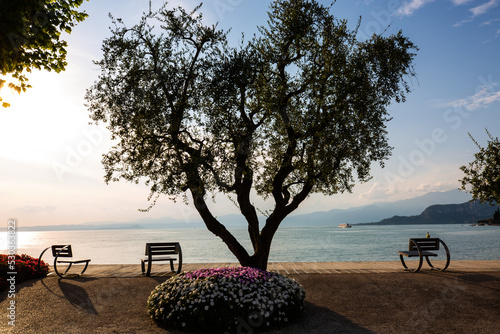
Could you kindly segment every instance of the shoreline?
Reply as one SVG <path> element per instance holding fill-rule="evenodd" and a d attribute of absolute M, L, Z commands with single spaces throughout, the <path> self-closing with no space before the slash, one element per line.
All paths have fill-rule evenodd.
<path fill-rule="evenodd" d="M 203 229 L 207 228 L 202 224 L 193 224 L 193 226 L 185 226 L 191 223 L 173 226 L 153 227 L 143 227 L 138 225 L 124 226 L 120 224 L 116 227 L 93 225 L 81 225 L 77 224 L 73 225 L 49 225 L 45 226 L 41 225 L 30 226 L 26 226 L 18 228 L 17 232 L 75 232 L 90 231 L 94 232 L 105 231 L 117 231 L 126 230 L 130 231 L 153 230 L 180 230 Z M 370 222 L 365 222 L 363 223 L 350 223 L 351 227 L 360 226 L 424 226 L 428 227 L 438 225 L 451 225 L 476 227 L 495 226 L 500 227 L 500 224 L 488 223 L 479 224 L 475 223 L 465 222 L 437 223 L 433 222 L 429 223 L 392 223 Z M 321 225 L 301 226 L 297 225 L 289 226 L 282 226 L 288 228 L 337 228 L 338 226 L 334 224 L 330 225 Z M 236 225 L 227 227 L 230 229 L 246 229 L 247 227 L 243 225 Z M 8 232 L 6 228 L 5 230 L 0 230 L 0 232 Z"/>

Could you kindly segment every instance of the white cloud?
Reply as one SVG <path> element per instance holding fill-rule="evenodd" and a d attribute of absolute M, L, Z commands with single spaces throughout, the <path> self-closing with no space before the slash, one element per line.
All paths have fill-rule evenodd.
<path fill-rule="evenodd" d="M 496 22 L 500 21 L 500 19 L 496 18 L 495 19 L 491 19 L 482 23 L 481 22 L 481 26 L 486 26 L 484 25 L 488 26 L 495 22 Z"/>
<path fill-rule="evenodd" d="M 497 6 L 499 2 L 499 0 L 491 0 L 479 6 L 471 8 L 470 11 L 473 15 L 473 17 L 476 16 L 484 14 L 489 10 Z"/>
<path fill-rule="evenodd" d="M 443 191 L 446 191 L 457 188 L 457 184 L 449 182 L 448 183 L 438 182 L 437 183 L 431 184 L 427 183 L 423 183 L 419 185 L 415 188 L 411 190 L 409 192 L 424 193 Z"/>
<path fill-rule="evenodd" d="M 378 199 L 386 199 L 389 195 L 393 195 L 397 192 L 396 191 L 393 187 L 390 187 L 381 183 L 377 182 L 375 182 L 371 188 L 366 192 L 359 195 L 358 198 L 361 199 L 367 199 L 371 200 Z"/>
<path fill-rule="evenodd" d="M 473 0 L 451 0 L 451 2 L 455 5 L 463 5 L 472 1 Z"/>
<path fill-rule="evenodd" d="M 472 14 L 472 17 L 468 19 L 464 19 L 454 24 L 453 23 L 453 27 L 459 27 L 465 24 L 473 21 L 472 18 L 486 13 L 493 8 L 497 6 L 500 2 L 500 0 L 490 0 L 480 5 L 469 9 Z M 410 16 L 418 10 L 427 4 L 436 1 L 434 0 L 410 0 L 403 3 L 396 11 L 396 15 L 403 16 Z M 466 5 L 473 0 L 448 0 L 456 6 Z M 496 21 L 496 18 L 487 22 L 483 23 L 483 25 L 487 25 L 492 23 Z"/>
<path fill-rule="evenodd" d="M 495 90 L 496 83 L 491 85 L 483 86 L 477 93 L 464 99 L 455 100 L 445 104 L 444 106 L 446 107 L 463 108 L 467 110 L 473 110 L 481 108 L 486 108 L 491 104 L 495 102 L 500 101 L 500 90 Z"/>
<path fill-rule="evenodd" d="M 465 19 L 463 20 L 458 22 L 452 25 L 452 27 L 459 27 L 465 24 L 465 23 L 469 23 L 473 21 L 474 20 L 469 19 Z"/>
<path fill-rule="evenodd" d="M 396 15 L 407 16 L 412 15 L 413 13 L 428 3 L 435 1 L 433 0 L 413 0 L 405 2 L 401 7 L 399 7 L 396 11 Z"/>
<path fill-rule="evenodd" d="M 481 5 L 474 7 L 470 8 L 469 10 L 472 14 L 469 19 L 464 19 L 452 25 L 454 27 L 459 27 L 467 23 L 473 22 L 475 18 L 486 13 L 495 7 L 499 5 L 500 0 L 490 0 Z M 495 18 L 484 22 L 479 25 L 484 26 L 490 25 L 495 22 L 499 21 L 499 19 Z M 465 0 L 452 0 L 453 4 L 460 5 L 470 2 Z M 500 36 L 497 30 L 495 37 Z M 482 42 L 485 43 L 490 42 L 490 39 Z"/>
<path fill-rule="evenodd" d="M 416 11 L 422 7 L 427 4 L 436 1 L 434 0 L 411 0 L 404 3 L 396 10 L 396 14 L 403 16 L 407 16 L 411 15 Z M 457 6 L 464 5 L 472 1 L 473 0 L 450 0 L 453 4 Z M 494 1 L 498 1 L 496 0 L 491 0 Z"/>

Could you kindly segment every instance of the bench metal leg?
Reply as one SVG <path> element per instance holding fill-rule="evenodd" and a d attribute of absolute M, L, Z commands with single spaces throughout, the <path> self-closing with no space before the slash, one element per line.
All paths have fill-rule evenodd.
<path fill-rule="evenodd" d="M 86 270 L 88 267 L 90 261 L 87 261 L 85 266 L 80 275 L 84 275 L 83 274 Z"/>
<path fill-rule="evenodd" d="M 147 276 L 149 277 L 151 272 L 152 262 L 153 261 L 148 261 L 148 266 L 146 276 Z"/>
<path fill-rule="evenodd" d="M 42 257 L 47 250 L 51 248 L 52 247 L 48 247 L 42 251 L 38 259 L 38 271 L 42 270 L 41 269 L 41 267 L 40 266 Z"/>
<path fill-rule="evenodd" d="M 447 269 L 450 263 L 450 253 L 448 248 L 446 244 L 440 239 L 439 241 L 443 246 L 445 250 L 446 254 L 446 263 L 444 267 L 442 268 L 436 268 L 431 264 L 429 259 L 426 257 L 428 263 L 432 270 L 443 271 Z"/>
<path fill-rule="evenodd" d="M 149 277 L 151 272 L 152 264 L 153 261 L 152 261 L 141 259 L 141 270 L 142 274 Z M 182 263 L 180 262 L 179 262 L 177 270 L 176 271 L 173 262 L 175 260 L 169 260 L 170 264 L 171 271 L 177 273 L 175 274 L 179 274 L 181 271 L 182 267 Z M 147 269 L 146 271 L 146 266 L 145 262 L 147 262 Z"/>
<path fill-rule="evenodd" d="M 421 250 L 418 244 L 412 239 L 409 240 L 414 243 L 418 251 L 419 259 L 419 263 L 417 268 L 413 270 L 414 269 L 408 269 L 408 268 L 404 262 L 403 256 L 404 255 L 400 254 L 400 259 L 404 267 L 409 270 L 413 272 L 417 272 L 421 269 L 423 261 L 423 255 Z"/>
<path fill-rule="evenodd" d="M 400 260 L 402 264 L 405 269 L 409 269 L 405 263 L 403 256 L 403 255 L 400 254 Z"/>
<path fill-rule="evenodd" d="M 434 267 L 431 263 L 428 256 L 425 256 L 426 261 L 431 268 L 432 269 L 434 269 Z"/>
<path fill-rule="evenodd" d="M 178 264 L 178 270 L 176 272 L 177 274 L 181 273 L 182 265 L 182 260 L 181 258 Z"/>
<path fill-rule="evenodd" d="M 142 274 L 149 277 L 151 272 L 152 261 L 146 261 L 143 259 L 141 259 L 141 268 Z M 145 266 L 145 262 L 147 262 L 147 273 L 145 267 Z"/>
<path fill-rule="evenodd" d="M 67 269 L 66 270 L 63 275 L 66 275 L 71 268 L 72 267 L 72 263 L 69 263 L 69 265 Z"/>
<path fill-rule="evenodd" d="M 57 275 L 62 278 L 64 274 L 59 273 L 59 271 L 57 269 L 57 256 L 54 260 L 54 270 Z"/>
<path fill-rule="evenodd" d="M 57 275 L 62 278 L 64 276 L 65 276 L 72 266 L 72 263 L 69 263 L 68 267 L 62 274 L 58 271 L 57 266 L 57 257 L 54 262 L 54 269 Z"/>
<path fill-rule="evenodd" d="M 405 269 L 413 272 L 417 272 L 421 269 L 423 262 L 423 257 L 421 256 L 419 256 L 419 263 L 417 268 L 415 269 L 408 268 L 404 260 L 403 255 L 400 254 L 400 260 Z"/>
<path fill-rule="evenodd" d="M 74 263 L 68 263 L 68 266 L 66 270 L 61 274 L 57 269 L 57 263 L 55 260 L 54 265 L 54 269 L 57 275 L 62 278 L 64 276 L 68 273 L 71 268 L 73 264 Z M 76 276 L 80 276 L 84 274 L 84 273 L 87 269 L 90 261 L 85 261 L 85 266 L 81 272 L 81 273 Z"/>
<path fill-rule="evenodd" d="M 173 260 L 170 260 L 170 263 L 171 271 L 176 273 L 177 274 L 181 273 L 182 263 L 183 262 L 179 262 L 177 266 L 177 270 L 176 271 L 173 263 Z"/>

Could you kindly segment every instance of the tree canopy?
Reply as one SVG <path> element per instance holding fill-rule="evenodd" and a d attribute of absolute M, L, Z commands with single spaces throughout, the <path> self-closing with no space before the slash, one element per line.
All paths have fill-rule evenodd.
<path fill-rule="evenodd" d="M 276 0 L 270 6 L 268 25 L 259 29 L 260 34 L 235 48 L 226 43 L 227 33 L 203 24 L 199 6 L 191 12 L 178 8 L 171 10 L 164 6 L 159 11 L 146 13 L 140 23 L 130 28 L 118 19 L 114 20 L 113 35 L 103 42 L 104 58 L 96 63 L 102 68 L 99 78 L 88 91 L 86 97 L 91 117 L 95 122 L 105 122 L 117 144 L 103 158 L 106 182 L 124 180 L 139 182 L 145 179 L 151 190 L 151 200 L 162 194 L 174 197 L 189 193 L 207 228 L 224 241 L 242 265 L 266 269 L 273 237 L 281 222 L 312 193 L 336 194 L 352 190 L 356 178 L 363 182 L 370 179 L 370 165 L 374 160 L 381 163 L 390 156 L 391 149 L 387 141 L 386 123 L 390 118 L 387 108 L 392 101 L 403 102 L 409 89 L 406 79 L 413 76 L 412 63 L 417 47 L 400 32 L 387 38 L 377 34 L 365 41 L 356 40 L 357 29 L 348 29 L 347 21 L 335 18 L 326 7 L 312 0 Z M 236 205 L 247 220 L 253 254 L 246 250 L 211 212 L 205 197 L 219 192 L 234 196 Z M 252 198 L 252 191 L 274 202 L 274 208 L 261 227 Z"/>
<path fill-rule="evenodd" d="M 61 39 L 61 32 L 70 33 L 75 24 L 82 21 L 87 17 L 86 13 L 74 10 L 82 4 L 84 0 L 0 0 L 0 60 L 0 74 L 5 75 L 10 74 L 14 80 L 7 85 L 19 93 L 30 87 L 26 73 L 34 69 L 43 69 L 57 72 L 64 71 L 66 64 L 66 52 L 67 42 Z M 0 90 L 7 81 L 0 78 Z M 6 102 L 2 102 L 3 108 L 10 105 Z"/>
<path fill-rule="evenodd" d="M 489 202 L 491 205 L 500 204 L 500 143 L 498 137 L 493 137 L 487 129 L 486 131 L 490 139 L 486 147 L 481 147 L 469 132 L 469 135 L 479 149 L 479 152 L 475 154 L 475 160 L 466 165 L 459 167 L 465 174 L 464 178 L 460 180 L 461 182 L 461 189 L 469 192 L 473 195 L 473 200 L 478 200 L 482 203 Z"/>

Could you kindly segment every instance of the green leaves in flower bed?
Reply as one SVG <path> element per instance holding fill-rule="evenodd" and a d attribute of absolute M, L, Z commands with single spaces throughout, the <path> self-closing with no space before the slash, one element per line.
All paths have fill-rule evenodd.
<path fill-rule="evenodd" d="M 38 278 L 47 276 L 49 269 L 48 264 L 41 260 L 40 267 L 38 269 L 38 259 L 25 254 L 20 255 L 16 254 L 12 255 L 0 254 L 0 291 L 8 287 L 3 282 L 12 275 L 7 273 L 15 272 L 16 282 L 19 283 L 29 279 Z"/>
<path fill-rule="evenodd" d="M 247 267 L 203 269 L 192 272 L 185 272 L 172 277 L 155 288 L 148 300 L 148 311 L 152 318 L 158 323 L 165 326 L 205 332 L 244 331 L 254 331 L 282 325 L 296 319 L 302 313 L 304 306 L 305 293 L 301 286 L 295 281 L 282 275 Z"/>

